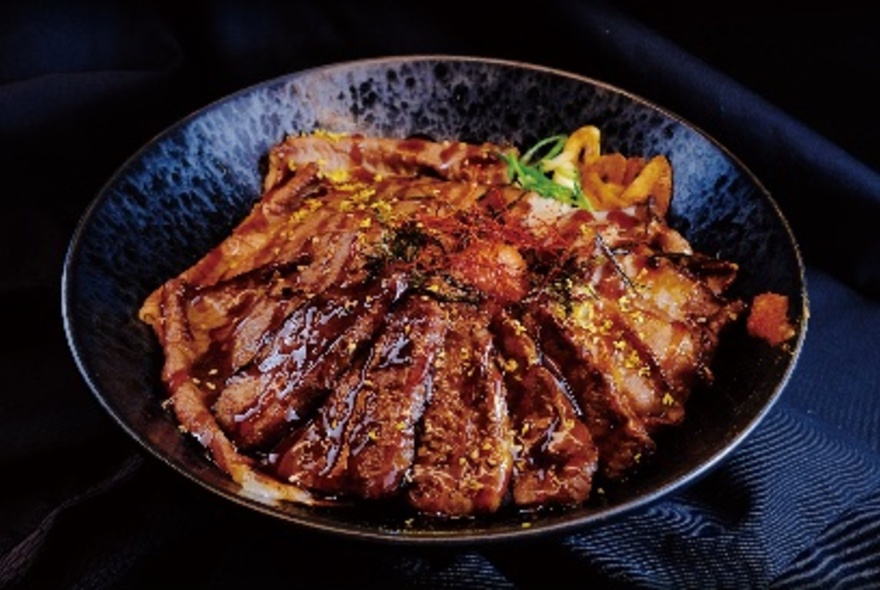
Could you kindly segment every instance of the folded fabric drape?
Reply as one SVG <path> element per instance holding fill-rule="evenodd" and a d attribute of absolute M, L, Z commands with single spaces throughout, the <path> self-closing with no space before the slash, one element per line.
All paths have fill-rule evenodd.
<path fill-rule="evenodd" d="M 818 64 L 794 59 L 780 72 L 772 55 L 757 61 L 758 47 L 805 42 L 803 30 L 752 25 L 740 15 L 729 23 L 685 4 L 642 12 L 634 3 L 580 3 L 551 0 L 528 10 L 491 3 L 483 14 L 458 2 L 432 7 L 411 4 L 382 8 L 351 3 L 250 2 L 24 3 L 0 8 L 0 165 L 3 170 L 0 295 L 6 336 L 0 345 L 0 368 L 5 381 L 0 400 L 0 459 L 4 483 L 0 498 L 0 588 L 239 588 L 243 587 L 584 588 L 880 588 L 880 282 L 880 163 L 861 138 L 877 136 L 878 119 L 842 87 L 827 120 L 814 117 L 792 97 L 808 102 L 818 86 L 779 90 L 771 84 L 802 80 L 822 85 Z M 341 541 L 223 503 L 147 455 L 107 417 L 79 375 L 67 348 L 60 318 L 60 274 L 66 247 L 79 217 L 116 168 L 151 137 L 190 112 L 237 89 L 277 75 L 344 60 L 404 53 L 441 53 L 521 59 L 606 81 L 642 96 L 696 124 L 730 150 L 765 184 L 791 223 L 806 260 L 811 319 L 800 361 L 776 407 L 731 457 L 692 486 L 637 513 L 578 532 L 522 543 L 430 549 Z M 834 45 L 845 33 L 834 28 L 808 42 L 823 43 L 828 64 L 862 62 L 869 81 L 880 46 L 859 23 L 866 15 L 854 10 L 829 20 L 837 28 L 853 22 L 848 43 Z M 832 104 L 833 93 L 821 90 L 822 105 Z M 866 80 L 853 80 L 853 91 L 864 90 Z M 740 27 L 739 41 L 727 27 Z M 784 18 L 765 14 L 775 24 Z"/>

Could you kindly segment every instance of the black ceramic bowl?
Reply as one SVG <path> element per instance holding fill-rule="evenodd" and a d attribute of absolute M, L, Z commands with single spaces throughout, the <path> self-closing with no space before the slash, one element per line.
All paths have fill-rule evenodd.
<path fill-rule="evenodd" d="M 682 119 L 629 93 L 594 80 L 533 65 L 485 59 L 427 56 L 355 61 L 292 74 L 251 87 L 208 106 L 169 128 L 122 165 L 85 213 L 70 245 L 63 276 L 63 313 L 70 348 L 86 381 L 102 405 L 143 447 L 184 476 L 231 501 L 305 527 L 354 537 L 413 543 L 494 540 L 568 531 L 642 508 L 689 483 L 718 464 L 753 430 L 780 394 L 796 362 L 806 332 L 807 302 L 801 258 L 788 224 L 760 182 L 727 150 Z M 260 161 L 270 147 L 289 133 L 317 129 L 399 137 L 414 135 L 477 141 L 512 142 L 525 148 L 544 136 L 572 130 L 584 124 L 596 124 L 603 132 L 603 149 L 631 155 L 666 154 L 674 168 L 674 193 L 670 220 L 698 249 L 738 262 L 742 266 L 734 294 L 746 297 L 770 290 L 788 295 L 798 334 L 788 350 L 778 350 L 733 332 L 717 356 L 715 385 L 692 396 L 685 423 L 659 437 L 657 453 L 625 481 L 606 487 L 602 496 L 577 509 L 531 513 L 505 512 L 484 520 L 437 521 L 416 519 L 383 505 L 321 510 L 295 505 L 272 505 L 246 495 L 210 461 L 198 443 L 180 433 L 173 418 L 159 406 L 165 395 L 159 379 L 161 352 L 151 330 L 137 319 L 137 311 L 145 296 L 167 279 L 185 269 L 225 236 L 260 195 Z"/>

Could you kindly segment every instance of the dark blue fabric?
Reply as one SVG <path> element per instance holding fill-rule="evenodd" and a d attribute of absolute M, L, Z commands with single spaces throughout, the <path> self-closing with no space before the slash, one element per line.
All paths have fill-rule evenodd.
<path fill-rule="evenodd" d="M 5 379 L 0 398 L 0 588 L 229 588 L 258 587 L 565 588 L 880 588 L 880 180 L 879 120 L 874 111 L 880 45 L 867 10 L 786 11 L 742 3 L 727 13 L 710 3 L 582 3 L 547 0 L 532 8 L 490 3 L 480 11 L 466 3 L 377 5 L 226 0 L 218 2 L 71 2 L 5 3 L 0 10 L 0 164 L 3 174 L 0 243 L 0 299 L 5 337 L 0 342 L 0 370 Z M 64 252 L 79 216 L 117 166 L 152 136 L 195 109 L 238 88 L 284 73 L 343 60 L 403 53 L 451 53 L 521 59 L 598 78 L 646 97 L 701 127 L 738 156 L 767 186 L 792 224 L 805 256 L 812 314 L 803 353 L 783 396 L 761 425 L 724 464 L 687 489 L 636 514 L 573 534 L 525 543 L 426 550 L 358 544 L 299 530 L 218 501 L 143 453 L 103 412 L 80 378 L 67 349 L 59 315 L 60 275 Z"/>

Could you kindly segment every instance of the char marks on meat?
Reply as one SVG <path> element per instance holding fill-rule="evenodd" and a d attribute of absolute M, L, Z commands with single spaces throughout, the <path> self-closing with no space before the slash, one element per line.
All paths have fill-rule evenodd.
<path fill-rule="evenodd" d="M 442 352 L 436 363 L 431 400 L 421 424 L 419 445 L 412 472 L 408 495 L 409 503 L 423 513 L 459 516 L 494 512 L 499 508 L 506 494 L 513 463 L 512 432 L 510 428 L 504 384 L 491 334 L 488 329 L 490 319 L 484 310 L 467 303 L 447 304 L 447 334 Z"/>
<path fill-rule="evenodd" d="M 542 352 L 523 324 L 508 314 L 501 313 L 493 320 L 493 328 L 502 354 L 511 423 L 517 449 L 512 482 L 512 496 L 516 505 L 529 507 L 556 504 L 577 504 L 588 500 L 598 461 L 598 451 L 589 429 L 580 418 L 577 407 L 570 398 L 563 381 L 544 360 Z"/>
<path fill-rule="evenodd" d="M 307 488 L 329 494 L 379 498 L 397 491 L 413 461 L 415 428 L 433 388 L 432 369 L 444 337 L 443 309 L 435 301 L 414 296 L 390 313 L 375 342 L 360 361 L 350 365 L 340 378 L 331 395 L 305 428 L 293 435 L 291 442 L 282 443 L 276 471 L 282 478 Z"/>
<path fill-rule="evenodd" d="M 503 155 L 517 152 L 498 145 L 316 134 L 289 137 L 269 151 L 262 197 L 228 237 L 188 269 L 156 289 L 143 303 L 139 317 L 153 328 L 166 356 L 162 374 L 176 418 L 247 491 L 264 497 L 312 504 L 337 500 L 395 498 L 421 513 L 444 516 L 490 515 L 508 504 L 525 508 L 577 505 L 590 500 L 596 478 L 619 479 L 655 449 L 654 433 L 684 420 L 686 400 L 695 386 L 712 380 L 710 367 L 722 330 L 742 314 L 744 302 L 725 296 L 737 273 L 736 265 L 694 253 L 686 240 L 665 223 L 671 181 L 660 162 L 609 157 L 602 165 L 621 172 L 645 198 L 614 209 L 588 211 L 545 198 L 510 181 Z M 656 188 L 642 186 L 651 175 L 663 181 Z"/>
<path fill-rule="evenodd" d="M 352 354 L 369 341 L 391 305 L 405 288 L 405 277 L 398 275 L 364 285 L 332 287 L 304 302 L 290 312 L 277 330 L 264 336 L 265 344 L 251 362 L 229 378 L 214 406 L 218 419 L 242 448 L 263 448 L 276 442 L 288 426 L 294 426 L 308 415 L 316 402 L 326 393 L 349 360 Z"/>

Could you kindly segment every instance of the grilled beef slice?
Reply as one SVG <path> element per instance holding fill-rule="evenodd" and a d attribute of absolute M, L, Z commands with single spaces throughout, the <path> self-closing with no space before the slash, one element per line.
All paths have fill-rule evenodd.
<path fill-rule="evenodd" d="M 441 349 L 446 328 L 441 307 L 431 299 L 413 296 L 390 314 L 376 341 L 363 362 L 352 365 L 342 376 L 333 392 L 311 421 L 281 453 L 276 469 L 279 476 L 299 486 L 325 494 L 370 498 L 385 497 L 397 491 L 412 463 L 414 452 L 416 424 L 421 416 L 432 389 L 431 374 L 435 357 Z"/>
<path fill-rule="evenodd" d="M 588 500 L 591 491 L 593 475 L 597 468 L 598 452 L 589 430 L 581 419 L 561 380 L 543 364 L 542 353 L 519 321 L 505 313 L 499 315 L 493 323 L 496 339 L 504 358 L 503 364 L 511 423 L 515 438 L 516 457 L 511 487 L 515 504 L 528 507 L 555 504 L 576 504 Z"/>
<path fill-rule="evenodd" d="M 488 327 L 490 318 L 479 308 L 466 303 L 446 304 L 448 326 L 442 353 L 437 359 L 431 398 L 423 418 L 408 494 L 410 504 L 424 513 L 462 516 L 496 512 L 506 496 L 513 463 L 513 437 L 509 422 L 504 384 L 498 364 L 497 354 Z"/>

